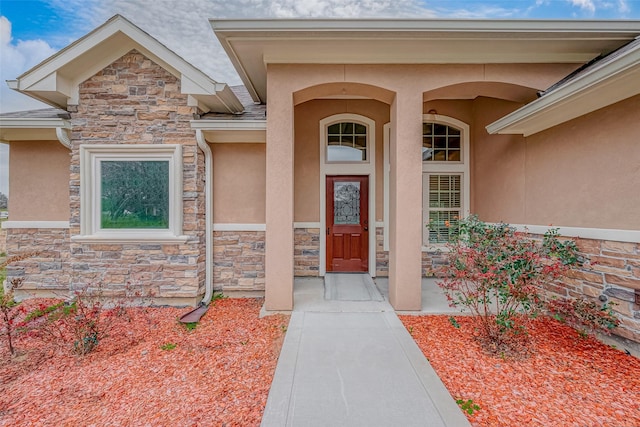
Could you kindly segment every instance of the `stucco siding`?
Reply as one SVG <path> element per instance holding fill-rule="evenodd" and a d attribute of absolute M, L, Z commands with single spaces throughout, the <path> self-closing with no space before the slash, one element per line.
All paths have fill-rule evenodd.
<path fill-rule="evenodd" d="M 69 204 L 69 178 L 70 152 L 57 141 L 23 141 L 10 144 L 10 176 L 9 180 L 10 190 L 9 209 L 12 221 L 68 221 L 70 213 Z"/>
<path fill-rule="evenodd" d="M 524 174 L 526 182 L 526 224 L 550 224 L 574 227 L 640 230 L 640 145 L 637 140 L 640 133 L 640 121 L 637 114 L 640 109 L 640 95 L 526 138 L 526 170 Z"/>
<path fill-rule="evenodd" d="M 471 178 L 472 213 L 479 215 L 484 221 L 499 222 L 522 223 L 526 220 L 525 211 L 525 177 L 524 173 L 525 155 L 525 147 L 523 137 L 516 135 L 489 135 L 484 126 L 518 108 L 520 104 L 489 98 L 479 98 L 473 101 L 474 117 L 471 137 L 473 170 Z"/>
<path fill-rule="evenodd" d="M 265 172 L 266 168 L 265 151 L 265 144 L 239 143 L 241 144 L 210 144 L 213 155 L 213 223 L 228 223 L 265 224 Z"/>

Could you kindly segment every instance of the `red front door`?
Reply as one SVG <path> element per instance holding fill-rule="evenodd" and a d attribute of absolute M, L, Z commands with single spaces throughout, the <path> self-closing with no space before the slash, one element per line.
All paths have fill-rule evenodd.
<path fill-rule="evenodd" d="M 368 272 L 368 176 L 326 176 L 326 183 L 327 211 L 326 215 L 327 229 L 327 272 Z"/>

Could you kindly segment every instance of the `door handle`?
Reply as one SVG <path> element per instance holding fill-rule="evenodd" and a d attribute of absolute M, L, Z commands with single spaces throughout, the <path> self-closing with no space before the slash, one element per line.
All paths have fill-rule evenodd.
<path fill-rule="evenodd" d="M 364 231 L 368 231 L 368 226 L 365 226 L 364 229 Z"/>
<path fill-rule="evenodd" d="M 331 228 L 327 227 L 327 235 L 330 235 L 330 229 Z"/>

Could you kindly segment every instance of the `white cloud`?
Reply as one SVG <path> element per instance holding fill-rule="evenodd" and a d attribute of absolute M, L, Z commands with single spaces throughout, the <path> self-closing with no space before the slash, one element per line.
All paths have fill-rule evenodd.
<path fill-rule="evenodd" d="M 624 14 L 631 12 L 631 9 L 627 1 L 628 0 L 618 0 L 617 5 L 618 3 L 618 5 L 617 9 L 619 13 Z"/>
<path fill-rule="evenodd" d="M 590 13 L 594 13 L 596 9 L 596 5 L 594 1 L 592 0 L 568 0 L 572 5 L 584 10 Z"/>
<path fill-rule="evenodd" d="M 45 108 L 47 105 L 9 89 L 4 80 L 12 80 L 34 65 L 53 54 L 55 51 L 48 43 L 42 40 L 20 40 L 14 41 L 11 32 L 11 23 L 5 16 L 0 16 L 0 96 L 2 100 L 0 104 L 0 112 L 16 111 L 39 108 Z"/>

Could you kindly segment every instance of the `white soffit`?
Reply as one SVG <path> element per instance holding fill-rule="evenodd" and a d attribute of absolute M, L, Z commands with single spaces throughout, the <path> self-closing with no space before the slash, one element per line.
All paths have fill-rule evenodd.
<path fill-rule="evenodd" d="M 40 100 L 50 105 L 65 109 L 67 104 L 78 104 L 78 85 L 114 61 L 133 49 L 137 50 L 181 80 L 182 92 L 189 95 L 190 105 L 200 107 L 206 112 L 210 111 L 226 113 L 235 113 L 243 111 L 243 106 L 227 85 L 213 80 L 148 34 L 121 16 L 116 14 L 104 24 L 29 70 L 16 79 L 7 82 L 10 88 Z"/>
<path fill-rule="evenodd" d="M 491 134 L 520 134 L 528 136 L 613 104 L 633 96 L 640 94 L 640 39 L 617 52 L 610 58 L 605 58 L 589 67 L 581 73 L 554 88 L 540 98 L 532 102 L 487 126 L 487 131 Z"/>
<path fill-rule="evenodd" d="M 254 100 L 262 102 L 266 101 L 266 63 L 380 64 L 512 63 L 585 63 L 597 56 L 612 51 L 631 40 L 640 32 L 640 21 L 593 21 L 485 20 L 394 20 L 374 19 L 352 20 L 303 20 L 213 20 L 209 22 Z"/>

